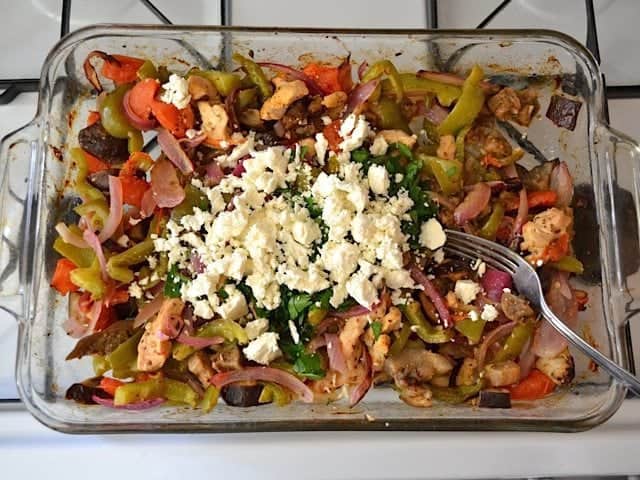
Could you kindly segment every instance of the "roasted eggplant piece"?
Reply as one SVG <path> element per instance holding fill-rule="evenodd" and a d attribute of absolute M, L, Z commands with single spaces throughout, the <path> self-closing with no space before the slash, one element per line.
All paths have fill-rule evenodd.
<path fill-rule="evenodd" d="M 82 149 L 91 154 L 110 164 L 122 163 L 127 160 L 129 155 L 128 146 L 128 140 L 114 137 L 106 131 L 100 122 L 95 123 L 81 130 L 78 135 L 79 143 Z"/>
<path fill-rule="evenodd" d="M 263 386 L 259 384 L 235 383 L 227 386 L 222 389 L 221 394 L 222 397 L 229 406 L 248 407 L 260 405 L 259 399 L 262 392 Z"/>
<path fill-rule="evenodd" d="M 97 404 L 92 398 L 94 395 L 103 398 L 110 398 L 108 394 L 98 387 L 102 378 L 103 377 L 95 377 L 84 381 L 84 382 L 72 384 L 67 390 L 65 394 L 65 399 L 74 401 L 77 403 L 88 405 Z"/>
<path fill-rule="evenodd" d="M 482 408 L 504 408 L 506 409 L 511 408 L 511 400 L 510 393 L 504 391 L 494 390 L 483 390 L 479 392 L 478 402 L 478 406 Z"/>
<path fill-rule="evenodd" d="M 104 330 L 95 333 L 80 339 L 72 351 L 67 355 L 66 360 L 78 358 L 88 355 L 107 355 L 117 348 L 120 344 L 129 338 L 134 332 L 132 320 L 124 320 L 115 322 Z"/>

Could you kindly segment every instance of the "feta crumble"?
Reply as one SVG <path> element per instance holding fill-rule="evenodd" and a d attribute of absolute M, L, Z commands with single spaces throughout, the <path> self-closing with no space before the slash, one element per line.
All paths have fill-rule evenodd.
<path fill-rule="evenodd" d="M 432 218 L 423 223 L 421 229 L 420 238 L 419 238 L 421 245 L 431 250 L 435 250 L 441 248 L 446 242 L 446 235 L 442 226 L 438 220 L 434 218 Z"/>
<path fill-rule="evenodd" d="M 378 195 L 386 195 L 390 186 L 390 182 L 389 175 L 387 169 L 383 166 L 374 164 L 369 167 L 367 175 L 369 186 L 372 192 Z"/>
<path fill-rule="evenodd" d="M 486 321 L 489 322 L 496 320 L 499 314 L 498 310 L 492 305 L 486 304 L 488 305 L 484 305 L 481 315 L 481 319 Z"/>
<path fill-rule="evenodd" d="M 186 79 L 175 74 L 171 74 L 168 82 L 162 85 L 164 92 L 160 95 L 160 100 L 165 103 L 174 105 L 179 109 L 186 108 L 189 104 L 191 97 L 188 90 L 188 83 Z"/>
<path fill-rule="evenodd" d="M 245 331 L 250 341 L 255 339 L 267 331 L 269 326 L 269 321 L 265 318 L 259 318 L 248 322 L 245 326 Z"/>
<path fill-rule="evenodd" d="M 476 283 L 471 280 L 458 280 L 455 285 L 454 292 L 457 297 L 461 301 L 465 304 L 468 304 L 473 301 L 481 290 L 480 285 Z"/>
<path fill-rule="evenodd" d="M 279 337 L 277 333 L 273 332 L 265 332 L 249 343 L 242 351 L 247 359 L 263 365 L 267 365 L 282 355 L 282 353 L 278 345 L 278 341 Z"/>

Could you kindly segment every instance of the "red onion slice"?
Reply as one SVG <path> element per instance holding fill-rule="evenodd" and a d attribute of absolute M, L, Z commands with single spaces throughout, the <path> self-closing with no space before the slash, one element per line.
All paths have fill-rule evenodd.
<path fill-rule="evenodd" d="M 83 233 L 83 237 L 86 242 L 94 251 L 99 262 L 101 270 L 103 280 L 108 280 L 108 274 L 106 268 L 106 261 L 102 246 L 98 236 L 90 229 L 86 229 Z"/>
<path fill-rule="evenodd" d="M 182 202 L 185 197 L 185 192 L 178 179 L 174 166 L 167 160 L 162 158 L 156 161 L 151 171 L 151 188 L 157 205 L 162 208 L 173 208 Z"/>
<path fill-rule="evenodd" d="M 329 314 L 333 317 L 342 319 L 346 319 L 357 316 L 364 315 L 371 313 L 370 309 L 364 306 L 360 305 L 355 305 L 343 311 L 333 311 Z"/>
<path fill-rule="evenodd" d="M 356 88 L 351 91 L 349 95 L 347 107 L 344 116 L 346 117 L 364 104 L 369 99 L 379 84 L 380 79 L 375 79 L 363 84 L 359 84 Z"/>
<path fill-rule="evenodd" d="M 363 349 L 363 353 L 361 359 L 364 363 L 365 375 L 361 383 L 354 388 L 350 393 L 349 400 L 349 406 L 352 407 L 359 403 L 369 390 L 371 387 L 373 378 L 372 363 L 370 355 L 366 347 Z"/>
<path fill-rule="evenodd" d="M 145 119 L 136 114 L 132 109 L 129 102 L 131 91 L 132 90 L 128 90 L 125 94 L 123 98 L 122 108 L 125 115 L 128 121 L 133 127 L 143 131 L 147 131 L 153 129 L 156 125 L 155 120 L 151 119 Z"/>
<path fill-rule="evenodd" d="M 205 337 L 190 336 L 185 334 L 186 333 L 182 333 L 176 338 L 176 342 L 193 347 L 197 349 L 202 349 L 214 345 L 223 343 L 225 339 L 219 336 Z"/>
<path fill-rule="evenodd" d="M 439 315 L 441 321 L 444 328 L 449 328 L 452 324 L 452 318 L 444 299 L 435 287 L 427 277 L 417 266 L 413 265 L 411 268 L 411 275 L 413 279 L 423 287 L 425 293 L 434 305 Z"/>
<path fill-rule="evenodd" d="M 531 371 L 535 363 L 537 357 L 535 353 L 531 350 L 532 342 L 531 338 L 529 338 L 526 343 L 519 357 L 518 364 L 520 367 L 520 379 L 526 378 Z"/>
<path fill-rule="evenodd" d="M 65 321 L 63 327 L 66 333 L 73 338 L 82 338 L 87 332 L 88 327 L 86 323 L 87 319 L 85 314 L 80 307 L 81 298 L 83 294 L 76 292 L 69 292 L 68 315 Z"/>
<path fill-rule="evenodd" d="M 516 217 L 514 221 L 512 233 L 512 238 L 520 234 L 523 226 L 526 223 L 528 215 L 528 202 L 526 189 L 522 188 L 519 195 L 519 204 L 517 213 Z"/>
<path fill-rule="evenodd" d="M 58 223 L 55 227 L 56 232 L 58 233 L 63 241 L 78 248 L 89 248 L 89 246 L 85 240 L 79 235 L 73 232 L 63 223 Z"/>
<path fill-rule="evenodd" d="M 243 159 L 240 159 L 235 167 L 232 172 L 232 175 L 237 177 L 241 177 L 243 173 L 245 173 L 246 170 L 243 164 Z"/>
<path fill-rule="evenodd" d="M 282 64 L 267 62 L 257 62 L 262 67 L 268 68 L 284 74 L 294 79 L 303 81 L 306 85 L 311 95 L 323 94 L 321 89 L 314 79 L 302 72 L 293 68 Z"/>
<path fill-rule="evenodd" d="M 476 358 L 478 363 L 478 370 L 480 371 L 484 366 L 488 349 L 495 343 L 502 338 L 510 334 L 517 324 L 517 322 L 513 321 L 499 326 L 490 332 L 477 350 Z"/>
<path fill-rule="evenodd" d="M 326 341 L 326 346 L 330 369 L 344 374 L 347 370 L 347 366 L 346 362 L 338 334 L 332 333 L 326 333 L 324 336 Z"/>
<path fill-rule="evenodd" d="M 210 382 L 219 389 L 231 383 L 247 381 L 264 381 L 276 383 L 286 388 L 299 395 L 303 402 L 308 403 L 313 402 L 314 395 L 311 389 L 299 379 L 291 374 L 282 370 L 269 367 L 247 367 L 243 369 L 221 373 L 214 375 Z"/>
<path fill-rule="evenodd" d="M 109 176 L 109 186 L 110 200 L 109 215 L 102 230 L 98 236 L 101 243 L 112 237 L 121 223 L 123 214 L 123 193 L 121 181 L 119 177 Z"/>
<path fill-rule="evenodd" d="M 454 211 L 454 219 L 457 224 L 461 225 L 476 217 L 485 209 L 489 202 L 491 197 L 491 188 L 486 184 L 481 182 L 474 185 L 473 189 L 467 194 L 462 202 L 458 205 Z"/>
<path fill-rule="evenodd" d="M 363 80 L 362 79 L 368 67 L 368 63 L 365 59 L 359 66 L 357 72 L 359 80 Z"/>
<path fill-rule="evenodd" d="M 550 177 L 550 189 L 554 190 L 557 193 L 558 197 L 556 204 L 559 207 L 568 207 L 571 203 L 574 192 L 574 187 L 573 180 L 566 163 L 561 161 L 552 171 Z"/>
<path fill-rule="evenodd" d="M 441 124 L 448 115 L 449 111 L 438 104 L 438 103 L 434 102 L 429 109 L 426 111 L 425 116 L 429 121 L 436 125 Z"/>
<path fill-rule="evenodd" d="M 142 325 L 148 320 L 158 313 L 164 300 L 163 292 L 159 292 L 155 298 L 141 307 L 135 319 L 134 318 L 133 328 L 137 328 Z"/>
<path fill-rule="evenodd" d="M 212 187 L 217 185 L 221 182 L 225 175 L 220 165 L 215 161 L 210 162 L 212 163 L 207 164 L 206 169 L 206 182 L 208 186 Z"/>
<path fill-rule="evenodd" d="M 185 148 L 191 149 L 199 146 L 206 140 L 207 136 L 206 132 L 202 132 L 191 138 L 185 137 L 178 140 L 178 143 Z"/>
<path fill-rule="evenodd" d="M 182 148 L 178 141 L 169 131 L 164 128 L 159 128 L 157 138 L 159 144 L 162 150 L 169 159 L 183 174 L 187 175 L 193 172 L 194 169 L 191 161 Z"/>
<path fill-rule="evenodd" d="M 128 410 L 136 411 L 149 409 L 160 405 L 166 401 L 162 398 L 158 398 L 122 405 L 115 405 L 113 399 L 103 398 L 96 395 L 92 395 L 92 400 L 96 403 L 109 408 Z"/>
<path fill-rule="evenodd" d="M 486 293 L 487 297 L 491 300 L 496 302 L 500 301 L 505 288 L 511 289 L 513 285 L 512 277 L 508 273 L 491 268 L 487 268 L 484 274 L 481 278 L 481 284 Z"/>
<path fill-rule="evenodd" d="M 141 209 L 140 213 L 143 218 L 146 218 L 152 215 L 157 205 L 152 189 L 147 189 L 143 195 L 141 202 Z"/>

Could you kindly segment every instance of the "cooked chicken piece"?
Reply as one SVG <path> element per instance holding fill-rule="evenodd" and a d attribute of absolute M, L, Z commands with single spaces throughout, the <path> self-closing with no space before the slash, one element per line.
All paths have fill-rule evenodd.
<path fill-rule="evenodd" d="M 430 381 L 435 376 L 446 374 L 452 372 L 453 366 L 447 358 L 439 354 L 431 352 L 427 350 L 416 348 L 407 348 L 399 354 L 389 358 L 385 362 L 384 367 L 386 372 L 393 377 L 396 384 L 400 387 L 412 384 Z"/>
<path fill-rule="evenodd" d="M 412 406 L 426 408 L 432 406 L 432 392 L 428 387 L 420 385 L 414 385 L 410 386 L 407 386 L 401 390 L 400 399 Z"/>
<path fill-rule="evenodd" d="M 394 307 L 389 308 L 388 312 L 383 316 L 381 321 L 382 327 L 381 331 L 384 333 L 388 333 L 401 328 L 402 324 L 402 316 L 401 312 L 397 307 L 393 306 Z"/>
<path fill-rule="evenodd" d="M 238 116 L 238 119 L 241 124 L 247 126 L 251 128 L 260 128 L 263 126 L 263 122 L 260 116 L 259 110 L 250 108 L 241 111 Z"/>
<path fill-rule="evenodd" d="M 573 358 L 568 349 L 566 349 L 555 357 L 551 358 L 539 358 L 536 362 L 536 368 L 549 377 L 558 385 L 568 384 L 572 381 L 575 375 L 575 367 Z"/>
<path fill-rule="evenodd" d="M 445 374 L 445 375 L 434 376 L 431 381 L 430 383 L 434 386 L 441 387 L 449 387 L 450 380 L 450 376 L 449 374 Z"/>
<path fill-rule="evenodd" d="M 572 223 L 572 217 L 564 211 L 554 207 L 546 210 L 536 215 L 533 220 L 524 224 L 523 229 L 523 241 L 521 244 L 521 250 L 527 250 L 531 254 L 526 258 L 530 261 L 544 260 L 545 251 L 551 242 L 559 238 L 568 232 Z"/>
<path fill-rule="evenodd" d="M 490 132 L 487 136 L 483 146 L 485 153 L 490 155 L 496 158 L 503 158 L 508 156 L 512 154 L 512 148 L 508 141 L 500 134 L 496 132 Z"/>
<path fill-rule="evenodd" d="M 224 106 L 220 104 L 212 105 L 204 101 L 197 102 L 197 104 L 202 120 L 202 129 L 207 135 L 205 142 L 214 146 L 219 146 L 220 142 L 228 140 L 229 134 L 229 118 Z"/>
<path fill-rule="evenodd" d="M 520 124 L 524 126 L 529 126 L 533 116 L 539 108 L 538 95 L 534 88 L 528 88 L 517 92 L 519 98 L 522 106 L 515 119 Z"/>
<path fill-rule="evenodd" d="M 197 101 L 202 99 L 213 100 L 218 98 L 218 93 L 214 85 L 207 79 L 197 75 L 193 75 L 188 78 L 188 90 L 193 100 Z"/>
<path fill-rule="evenodd" d="M 333 393 L 337 389 L 343 386 L 344 382 L 343 376 L 339 373 L 331 370 L 323 378 L 309 383 L 309 386 L 315 394 L 329 394 Z M 316 396 L 316 401 L 318 398 Z"/>
<path fill-rule="evenodd" d="M 395 143 L 402 143 L 409 147 L 409 148 L 413 148 L 417 139 L 416 135 L 409 135 L 401 130 L 383 130 L 378 133 L 388 144 Z"/>
<path fill-rule="evenodd" d="M 381 334 L 378 338 L 373 344 L 370 349 L 370 353 L 372 362 L 372 370 L 375 372 L 381 371 L 383 367 L 388 354 L 391 343 L 391 338 L 386 334 Z"/>
<path fill-rule="evenodd" d="M 523 321 L 536 315 L 526 300 L 509 292 L 503 292 L 501 299 L 500 305 L 506 317 L 515 321 Z"/>
<path fill-rule="evenodd" d="M 211 365 L 214 370 L 218 372 L 221 372 L 240 369 L 242 367 L 241 362 L 241 356 L 239 348 L 235 345 L 223 349 L 215 353 L 211 357 Z"/>
<path fill-rule="evenodd" d="M 340 343 L 342 347 L 343 354 L 347 361 L 348 367 L 355 361 L 354 354 L 356 347 L 360 342 L 360 338 L 369 322 L 367 315 L 363 315 L 350 318 L 346 320 L 345 325 L 339 335 Z"/>
<path fill-rule="evenodd" d="M 198 351 L 190 356 L 187 362 L 187 367 L 189 371 L 195 375 L 203 386 L 208 386 L 212 377 L 216 374 L 211 365 L 211 360 L 208 354 L 202 351 Z"/>
<path fill-rule="evenodd" d="M 474 385 L 477 381 L 477 370 L 478 364 L 476 360 L 472 358 L 465 358 L 460 368 L 456 377 L 456 385 L 461 386 L 469 386 Z"/>
<path fill-rule="evenodd" d="M 306 96 L 309 92 L 304 82 L 300 80 L 296 80 L 289 82 L 277 78 L 273 80 L 276 85 L 276 89 L 273 95 L 265 101 L 260 110 L 260 115 L 263 120 L 280 120 L 284 115 L 288 107 L 294 102 Z"/>
<path fill-rule="evenodd" d="M 184 303 L 179 299 L 165 299 L 155 319 L 147 324 L 144 332 L 138 345 L 137 367 L 139 371 L 147 372 L 157 370 L 162 367 L 169 356 L 171 352 L 171 343 L 170 339 L 177 336 L 182 326 L 182 312 L 184 308 Z"/>
<path fill-rule="evenodd" d="M 346 103 L 348 97 L 346 93 L 342 91 L 337 91 L 325 96 L 322 101 L 323 106 L 329 109 L 343 107 Z"/>
<path fill-rule="evenodd" d="M 520 366 L 513 361 L 509 360 L 509 361 L 500 362 L 486 365 L 484 368 L 484 377 L 488 382 L 490 387 L 499 387 L 511 385 L 517 383 L 520 378 Z"/>
<path fill-rule="evenodd" d="M 440 137 L 440 142 L 436 153 L 438 157 L 444 159 L 449 160 L 453 160 L 455 157 L 456 148 L 455 139 L 454 135 L 444 135 Z"/>
<path fill-rule="evenodd" d="M 496 94 L 489 98 L 487 105 L 497 118 L 501 120 L 508 120 L 515 116 L 517 116 L 521 108 L 521 104 L 520 99 L 514 90 L 509 87 L 505 87 Z"/>
<path fill-rule="evenodd" d="M 157 335 L 157 330 L 153 328 L 153 322 L 146 324 L 145 331 L 141 338 L 137 348 L 138 352 L 137 361 L 137 369 L 142 372 L 148 372 L 155 371 L 161 368 L 171 353 L 171 341 L 167 339 L 162 339 Z"/>

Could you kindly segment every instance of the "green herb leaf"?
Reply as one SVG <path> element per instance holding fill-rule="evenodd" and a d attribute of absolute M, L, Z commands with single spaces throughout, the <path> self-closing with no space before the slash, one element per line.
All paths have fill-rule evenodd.
<path fill-rule="evenodd" d="M 164 296 L 170 298 L 179 298 L 181 295 L 181 290 L 182 284 L 189 280 L 186 277 L 180 273 L 177 264 L 175 264 L 168 270 L 167 276 L 164 287 Z"/>
<path fill-rule="evenodd" d="M 305 293 L 306 294 L 295 294 L 291 296 L 287 303 L 287 308 L 289 316 L 292 320 L 296 319 L 302 315 L 308 307 L 312 305 L 312 301 L 310 295 Z"/>
<path fill-rule="evenodd" d="M 322 362 L 320 356 L 315 353 L 311 354 L 303 353 L 298 357 L 293 366 L 293 371 L 301 376 L 316 380 L 322 379 L 326 374 L 322 366 Z"/>
<path fill-rule="evenodd" d="M 374 336 L 374 341 L 377 341 L 380 335 L 382 330 L 382 326 L 381 322 L 377 321 L 372 321 L 370 327 L 371 325 L 372 332 Z"/>
<path fill-rule="evenodd" d="M 217 291 L 218 298 L 219 297 L 224 300 L 228 299 L 229 295 L 224 288 L 224 286 Z"/>
<path fill-rule="evenodd" d="M 302 145 L 300 149 L 299 157 L 300 159 L 304 159 L 308 150 L 308 149 L 307 145 Z"/>
<path fill-rule="evenodd" d="M 409 160 L 413 160 L 413 155 L 411 150 L 408 146 L 403 143 L 394 143 L 394 147 L 404 156 Z"/>
<path fill-rule="evenodd" d="M 365 163 L 370 157 L 370 155 L 368 151 L 364 149 L 360 148 L 355 150 L 351 152 L 351 160 L 355 162 L 361 163 Z"/>

